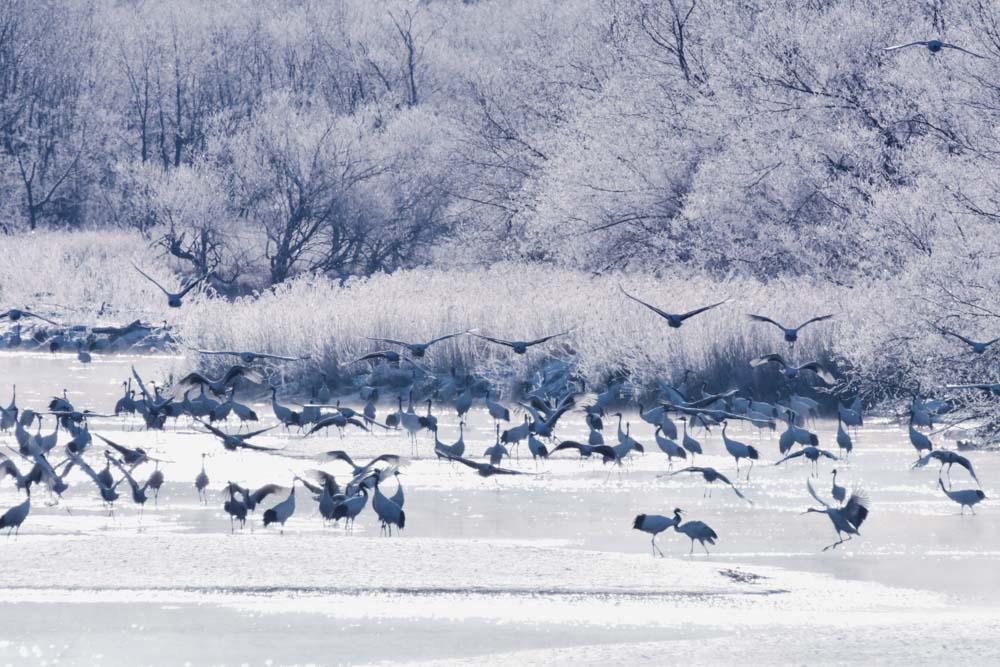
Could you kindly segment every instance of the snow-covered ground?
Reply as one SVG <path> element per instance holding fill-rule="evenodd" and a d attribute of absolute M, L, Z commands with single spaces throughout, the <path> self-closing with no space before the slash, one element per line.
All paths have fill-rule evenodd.
<path fill-rule="evenodd" d="M 432 458 L 431 439 L 421 437 L 414 455 L 404 434 L 303 436 L 277 429 L 258 443 L 284 448 L 280 454 L 231 453 L 184 421 L 162 433 L 143 432 L 133 420 L 94 419 L 91 430 L 163 458 L 167 481 L 158 503 L 139 516 L 125 495 L 110 518 L 88 480 L 76 473 L 58 506 L 39 492 L 19 538 L 0 538 L 0 664 L 306 664 L 453 661 L 578 664 L 631 662 L 699 664 L 785 662 L 816 664 L 853 661 L 893 663 L 1000 660 L 1000 573 L 995 569 L 1000 533 L 990 499 L 963 518 L 937 487 L 936 465 L 910 470 L 915 456 L 902 427 L 872 423 L 858 433 L 851 461 L 838 463 L 841 483 L 862 485 L 872 497 L 872 512 L 857 538 L 834 551 L 820 552 L 835 536 L 826 517 L 799 514 L 814 503 L 805 490 L 809 463 L 797 460 L 776 468 L 777 438 L 747 428 L 730 434 L 761 448 L 762 458 L 742 487 L 753 506 L 718 485 L 709 499 L 699 476 L 656 477 L 667 467 L 648 426 L 632 415 L 632 433 L 648 450 L 620 475 L 564 454 L 536 467 L 524 451 L 509 466 L 537 474 L 488 480 Z M 283 532 L 260 526 L 260 509 L 248 529 L 231 534 L 220 491 L 228 479 L 253 486 L 269 482 L 291 484 L 293 474 L 318 465 L 347 479 L 346 465 L 317 461 L 316 453 L 343 448 L 359 459 L 389 451 L 413 457 L 404 470 L 407 522 L 401 537 L 383 538 L 369 508 L 359 517 L 354 534 L 322 524 L 313 501 L 299 486 L 297 511 Z M 102 358 L 84 367 L 68 356 L 2 354 L 0 360 L 0 403 L 7 404 L 9 383 L 18 385 L 18 405 L 36 408 L 65 387 L 80 408 L 110 410 L 133 361 L 145 375 L 171 369 L 171 358 Z M 658 540 L 668 557 L 652 557 L 648 537 L 630 527 L 636 513 L 670 513 L 675 506 L 712 526 L 720 536 L 711 556 L 687 556 L 689 541 L 671 532 Z M 492 422 L 477 410 L 466 428 L 467 453 L 477 457 L 493 440 Z M 707 452 L 698 462 L 735 474 L 717 433 L 696 432 Z M 972 453 L 988 499 L 993 497 L 1000 461 L 995 453 Z M 210 504 L 200 506 L 193 484 L 206 451 Z M 447 409 L 439 415 L 442 441 L 458 438 L 457 417 Z M 582 437 L 582 420 L 575 414 L 559 424 L 562 438 Z M 19 494 L 8 479 L 0 483 L 0 510 L 19 502 Z M 831 465 L 827 461 L 814 485 L 828 494 Z M 812 425 L 831 449 L 834 423 Z M 968 474 L 956 467 L 951 474 L 956 488 L 969 488 Z M 266 424 L 274 422 L 268 405 L 255 406 Z"/>

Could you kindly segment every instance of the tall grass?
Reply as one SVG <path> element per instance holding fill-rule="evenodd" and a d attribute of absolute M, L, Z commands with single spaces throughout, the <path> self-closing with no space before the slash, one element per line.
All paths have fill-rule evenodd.
<path fill-rule="evenodd" d="M 307 382 L 309 370 L 344 379 L 345 364 L 368 352 L 389 347 L 365 338 L 382 337 L 421 342 L 446 333 L 471 330 L 495 337 L 526 340 L 564 331 L 570 332 L 522 356 L 472 336 L 456 337 L 432 347 L 424 362 L 432 371 L 448 373 L 453 367 L 475 371 L 496 379 L 523 379 L 547 358 L 572 358 L 592 386 L 601 384 L 611 377 L 626 374 L 636 385 L 651 386 L 656 378 L 677 379 L 689 368 L 715 388 L 773 383 L 774 378 L 748 368 L 749 358 L 771 351 L 788 352 L 777 328 L 749 321 L 748 312 L 763 312 L 783 321 L 796 323 L 816 314 L 818 310 L 841 312 L 848 310 L 852 301 L 843 289 L 781 283 L 766 285 L 747 279 L 717 282 L 701 278 L 656 279 L 647 275 L 596 277 L 579 272 L 540 266 L 502 264 L 479 270 L 414 270 L 349 282 L 344 285 L 322 279 L 298 280 L 263 294 L 226 303 L 202 300 L 184 309 L 180 327 L 189 345 L 218 349 L 252 349 L 292 355 L 308 355 L 319 364 L 301 369 Z M 844 318 L 806 329 L 791 357 L 799 362 L 830 357 Z M 618 286 L 621 281 L 630 292 L 666 309 L 681 312 L 729 297 L 730 303 L 688 320 L 680 330 L 669 329 L 660 317 L 623 296 Z"/>
<path fill-rule="evenodd" d="M 44 233 L 0 239 L 0 308 L 31 306 L 69 324 L 123 323 L 138 317 L 172 325 L 187 348 L 251 350 L 310 357 L 310 362 L 284 365 L 285 380 L 305 394 L 318 382 L 320 371 L 345 384 L 366 365 L 349 363 L 363 354 L 390 346 L 365 339 L 374 336 L 421 342 L 447 333 L 471 330 L 506 339 L 530 339 L 554 333 L 570 332 L 522 356 L 468 335 L 434 345 L 422 363 L 437 374 L 457 369 L 481 374 L 508 388 L 552 358 L 572 359 L 590 387 L 598 387 L 613 377 L 627 376 L 637 387 L 652 387 L 658 378 L 677 382 L 689 368 L 714 391 L 739 386 L 761 397 L 773 397 L 781 381 L 773 369 L 751 369 L 747 361 L 766 352 L 781 352 L 793 362 L 828 361 L 849 372 L 854 388 L 871 393 L 883 378 L 932 386 L 957 378 L 957 363 L 982 375 L 987 369 L 950 361 L 962 352 L 926 324 L 920 298 L 910 298 L 903 279 L 849 287 L 790 280 L 762 283 L 746 278 L 718 281 L 702 277 L 656 277 L 646 274 L 599 276 L 548 266 L 504 264 L 474 270 L 419 269 L 340 283 L 318 277 L 302 278 L 261 293 L 229 301 L 203 292 L 189 294 L 182 309 L 167 309 L 164 296 L 131 267 L 133 260 L 170 285 L 178 284 L 171 265 L 139 235 L 125 232 Z M 643 299 L 676 313 L 728 298 L 727 304 L 687 321 L 679 330 L 670 329 L 660 317 L 620 294 L 619 284 Z M 825 312 L 836 313 L 835 319 L 805 328 L 792 352 L 775 327 L 750 321 L 749 312 L 764 314 L 791 325 Z M 191 356 L 190 365 L 221 366 L 232 358 Z M 110 306 L 103 318 L 96 315 L 102 302 Z"/>
<path fill-rule="evenodd" d="M 155 322 L 169 318 L 165 298 L 158 289 L 139 275 L 132 266 L 133 261 L 162 281 L 168 288 L 177 281 L 166 268 L 158 268 L 165 263 L 160 253 L 150 247 L 148 241 L 136 232 L 103 230 L 75 232 L 44 232 L 0 237 L 0 310 L 16 307 L 36 310 L 69 325 L 128 320 L 139 317 Z M 102 304 L 106 304 L 104 317 L 97 316 Z"/>

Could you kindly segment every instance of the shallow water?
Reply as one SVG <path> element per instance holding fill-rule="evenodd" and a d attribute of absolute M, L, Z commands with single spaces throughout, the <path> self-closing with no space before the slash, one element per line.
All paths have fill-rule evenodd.
<path fill-rule="evenodd" d="M 632 415 L 634 435 L 648 450 L 620 472 L 562 454 L 537 466 L 525 455 L 505 465 L 536 474 L 483 480 L 469 470 L 433 460 L 431 438 L 421 437 L 414 452 L 404 434 L 303 436 L 277 429 L 255 442 L 284 449 L 280 454 L 230 453 L 183 420 L 165 433 L 145 433 L 134 420 L 94 419 L 90 429 L 169 461 L 159 503 L 139 515 L 125 497 L 110 518 L 86 478 L 75 474 L 59 506 L 47 507 L 37 498 L 19 539 L 0 542 L 10 568 L 0 587 L 0 660 L 121 664 L 131 651 L 145 662 L 159 663 L 156 647 L 167 647 L 198 626 L 206 638 L 181 657 L 198 664 L 257 662 L 365 662 L 451 658 L 534 650 L 526 660 L 599 658 L 595 645 L 622 644 L 637 652 L 644 642 L 683 641 L 691 661 L 713 662 L 689 641 L 695 636 L 727 647 L 724 637 L 756 623 L 747 614 L 795 624 L 808 607 L 810 621 L 828 628 L 809 641 L 826 641 L 837 632 L 849 607 L 855 615 L 887 604 L 894 615 L 932 608 L 910 624 L 950 622 L 987 631 L 1000 607 L 1000 574 L 995 570 L 1000 534 L 990 499 L 964 517 L 937 487 L 937 465 L 910 470 L 915 454 L 902 427 L 875 422 L 858 431 L 851 460 L 837 463 L 840 484 L 864 486 L 873 503 L 860 537 L 822 554 L 836 536 L 826 516 L 798 514 L 815 504 L 805 490 L 810 464 L 800 458 L 776 468 L 777 437 L 744 427 L 729 435 L 759 447 L 762 457 L 741 489 L 755 504 L 749 505 L 719 484 L 707 498 L 700 476 L 656 477 L 668 468 L 652 437 L 652 428 Z M 281 535 L 256 520 L 232 537 L 219 488 L 229 479 L 254 486 L 268 482 L 290 484 L 293 473 L 320 465 L 346 479 L 349 471 L 343 463 L 321 463 L 314 455 L 329 449 L 346 449 L 359 461 L 386 451 L 412 456 L 402 475 L 408 520 L 402 538 L 381 538 L 370 507 L 359 518 L 353 536 L 338 527 L 324 527 L 312 502 L 300 488 L 296 513 Z M 37 408 L 67 385 L 73 403 L 99 411 L 112 409 L 132 363 L 151 378 L 181 366 L 171 357 L 103 357 L 84 367 L 71 355 L 0 354 L 0 403 L 9 400 L 4 385 L 18 384 L 18 405 Z M 669 558 L 652 559 L 648 536 L 630 528 L 636 513 L 670 513 L 675 506 L 712 526 L 720 537 L 710 556 L 687 557 L 689 541 L 667 532 L 657 540 Z M 467 454 L 474 457 L 493 442 L 493 426 L 485 412 L 475 408 L 466 429 Z M 717 432 L 695 434 L 707 452 L 696 461 L 736 478 Z M 997 454 L 969 453 L 989 499 L 1000 473 Z M 210 505 L 200 506 L 192 484 L 206 452 Z M 583 438 L 583 424 L 577 412 L 560 422 L 561 438 Z M 440 438 L 448 443 L 459 435 L 453 411 L 439 415 Z M 718 573 L 729 568 L 767 576 L 754 584 L 738 583 Z M 831 462 L 824 461 L 814 484 L 823 496 L 829 495 Z M 0 484 L 0 509 L 20 501 L 8 479 Z M 813 424 L 825 446 L 832 447 L 835 423 Z M 952 471 L 955 488 L 972 488 L 966 471 Z M 266 426 L 274 423 L 269 404 L 254 405 Z M 135 623 L 136 646 L 115 639 Z M 760 642 L 757 656 L 775 658 L 771 644 Z M 329 644 L 319 637 L 325 627 L 340 640 Z M 801 660 L 797 647 L 777 657 Z M 610 420 L 604 434 L 614 440 L 615 424 Z M 910 599 L 903 589 L 927 591 Z"/>

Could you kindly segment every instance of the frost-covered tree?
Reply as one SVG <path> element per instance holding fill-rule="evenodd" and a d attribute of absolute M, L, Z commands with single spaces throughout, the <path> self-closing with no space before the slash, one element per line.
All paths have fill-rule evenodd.
<path fill-rule="evenodd" d="M 321 269 L 338 253 L 349 252 L 367 231 L 345 213 L 356 187 L 384 170 L 374 157 L 370 119 L 362 115 L 335 117 L 321 111 L 298 105 L 286 95 L 276 95 L 264 101 L 243 130 L 226 139 L 215 159 L 224 164 L 233 199 L 232 206 L 262 231 L 266 239 L 265 256 L 268 260 L 271 284 L 282 282 L 297 272 Z"/>
<path fill-rule="evenodd" d="M 220 195 L 211 207 L 239 233 L 224 234 L 217 252 L 245 258 L 261 284 L 312 271 L 342 277 L 440 261 L 475 264 L 504 260 L 553 263 L 597 273 L 628 270 L 832 281 L 844 285 L 903 274 L 925 258 L 954 252 L 953 268 L 973 259 L 952 241 L 997 221 L 998 144 L 1000 8 L 978 0 L 828 1 L 578 0 L 556 3 L 451 0 L 258 4 L 227 0 L 212 3 L 14 2 L 0 6 L 0 189 L 4 228 L 112 224 L 138 226 L 152 238 L 185 238 L 174 250 L 197 257 L 210 251 L 182 248 L 200 234 L 182 231 L 166 209 L 149 204 L 164 183 L 186 187 L 157 172 L 196 170 Z M 940 34 L 986 56 L 981 60 L 956 51 L 933 55 L 920 48 L 884 52 L 884 45 Z M 208 264 L 186 261 L 194 272 Z"/>

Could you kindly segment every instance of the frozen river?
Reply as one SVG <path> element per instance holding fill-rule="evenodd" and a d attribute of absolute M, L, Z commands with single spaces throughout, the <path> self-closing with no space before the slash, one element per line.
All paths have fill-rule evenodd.
<path fill-rule="evenodd" d="M 836 536 L 826 516 L 799 514 L 814 503 L 805 490 L 810 465 L 801 458 L 777 468 L 778 438 L 743 427 L 730 434 L 762 450 L 749 482 L 740 484 L 752 507 L 718 484 L 708 499 L 699 476 L 656 477 L 667 468 L 648 425 L 633 418 L 632 434 L 647 448 L 621 475 L 563 453 L 536 468 L 525 452 L 508 466 L 539 474 L 490 481 L 432 458 L 432 439 L 423 436 L 401 479 L 406 491 L 407 525 L 401 538 L 381 538 L 370 507 L 359 517 L 354 535 L 323 525 L 314 504 L 300 487 L 297 509 L 282 535 L 259 524 L 231 536 L 220 488 L 230 479 L 253 487 L 268 482 L 290 484 L 293 474 L 319 465 L 316 453 L 343 448 L 359 460 L 384 452 L 411 454 L 406 434 L 302 436 L 277 429 L 254 442 L 284 448 L 280 454 L 231 453 L 183 420 L 165 433 L 142 432 L 134 420 L 94 419 L 90 429 L 168 460 L 158 507 L 149 506 L 141 519 L 125 495 L 110 518 L 89 481 L 77 473 L 59 505 L 48 507 L 39 493 L 19 539 L 0 539 L 4 567 L 0 587 L 0 664 L 300 664 L 512 660 L 549 663 L 672 662 L 919 662 L 1000 660 L 999 529 L 991 499 L 965 517 L 937 488 L 937 464 L 911 471 L 915 455 L 903 427 L 874 420 L 857 434 L 850 462 L 838 462 L 840 484 L 863 486 L 872 498 L 871 513 L 859 537 L 832 552 L 821 552 Z M 39 408 L 65 386 L 77 407 L 110 412 L 133 361 L 144 375 L 155 376 L 180 364 L 172 358 L 99 358 L 83 367 L 72 356 L 0 354 L 0 403 L 8 403 L 10 384 L 17 383 L 19 406 Z M 668 558 L 651 557 L 648 536 L 631 528 L 636 513 L 670 513 L 675 506 L 712 526 L 720 536 L 711 556 L 687 557 L 689 541 L 670 531 L 658 539 Z M 467 453 L 476 457 L 493 441 L 492 420 L 475 408 L 466 431 Z M 717 433 L 696 432 L 707 452 L 697 462 L 736 474 Z M 1000 460 L 995 453 L 969 453 L 989 499 L 1000 476 Z M 210 505 L 200 506 L 193 484 L 206 451 Z M 439 435 L 446 443 L 458 438 L 457 418 L 450 409 L 439 416 Z M 579 412 L 559 422 L 561 438 L 585 438 Z M 9 478 L 0 484 L 0 509 L 20 502 Z M 815 486 L 828 497 L 832 462 L 823 462 Z M 824 446 L 833 449 L 834 423 L 813 424 Z M 956 467 L 951 474 L 956 488 L 971 488 L 967 472 Z M 346 465 L 326 462 L 323 467 L 346 480 Z M 273 419 L 269 405 L 254 406 L 267 426 Z"/>

